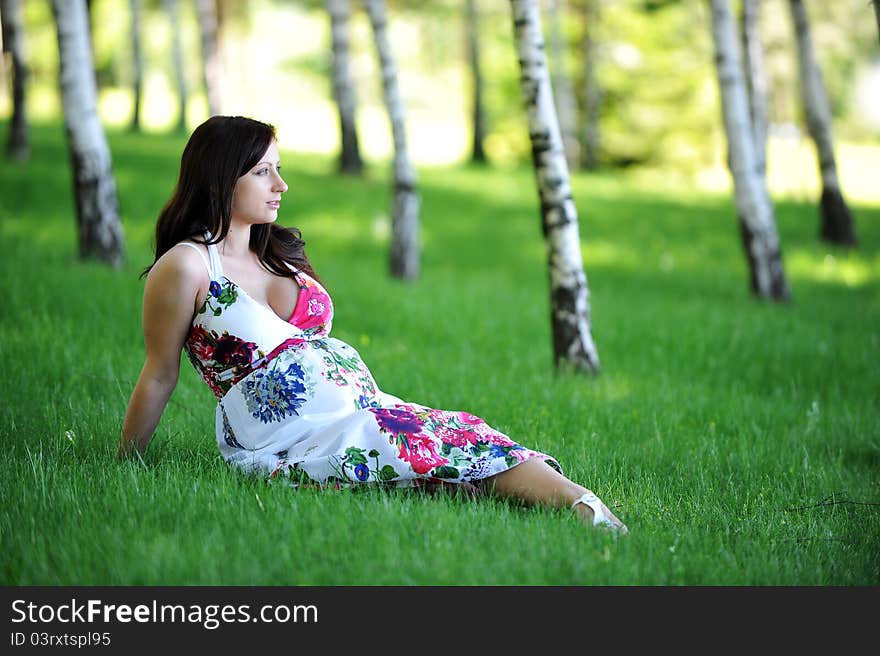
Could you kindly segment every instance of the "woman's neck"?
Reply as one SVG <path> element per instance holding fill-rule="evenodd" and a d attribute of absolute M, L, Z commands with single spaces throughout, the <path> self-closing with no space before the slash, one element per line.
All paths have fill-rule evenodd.
<path fill-rule="evenodd" d="M 248 224 L 239 224 L 233 221 L 229 227 L 226 237 L 218 245 L 220 253 L 225 257 L 233 259 L 241 258 L 247 254 L 249 250 L 251 226 Z"/>

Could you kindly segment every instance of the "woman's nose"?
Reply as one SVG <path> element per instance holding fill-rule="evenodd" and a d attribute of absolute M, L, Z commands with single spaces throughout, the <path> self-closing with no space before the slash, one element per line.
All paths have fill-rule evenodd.
<path fill-rule="evenodd" d="M 276 174 L 275 189 L 283 193 L 288 190 L 288 186 L 280 175 L 281 174 Z"/>

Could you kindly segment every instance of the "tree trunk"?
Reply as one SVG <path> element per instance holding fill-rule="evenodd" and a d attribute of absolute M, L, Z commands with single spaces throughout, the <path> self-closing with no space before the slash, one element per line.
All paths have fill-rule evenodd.
<path fill-rule="evenodd" d="M 219 45 L 219 28 L 217 4 L 217 0 L 197 0 L 197 8 L 200 31 L 203 63 L 203 73 L 209 113 L 212 117 L 221 113 L 222 102 L 221 97 L 222 63 Z"/>
<path fill-rule="evenodd" d="M 390 121 L 394 146 L 394 206 L 392 224 L 391 271 L 393 276 L 406 280 L 418 278 L 420 253 L 419 236 L 419 212 L 420 200 L 417 189 L 416 172 L 409 159 L 406 143 L 404 106 L 398 87 L 396 67 L 387 36 L 387 20 L 384 0 L 363 0 L 371 24 L 382 71 L 384 97 Z"/>
<path fill-rule="evenodd" d="M 360 175 L 363 170 L 363 163 L 360 152 L 356 121 L 356 98 L 354 85 L 350 71 L 349 45 L 350 41 L 349 21 L 351 12 L 349 0 L 326 0 L 326 7 L 331 19 L 332 51 L 332 70 L 333 92 L 339 114 L 341 147 L 339 162 L 339 172 Z"/>
<path fill-rule="evenodd" d="M 88 16 L 84 0 L 52 0 L 52 7 L 57 27 L 60 58 L 60 82 L 66 131 L 71 154 L 79 239 L 80 258 L 93 257 L 116 266 L 120 265 L 124 255 L 123 232 L 119 217 L 116 183 L 113 175 L 110 152 L 104 131 L 97 114 L 96 91 L 93 62 L 88 33 Z"/>
<path fill-rule="evenodd" d="M 581 168 L 589 171 L 598 169 L 599 165 L 600 133 L 599 120 L 602 91 L 596 76 L 598 52 L 594 36 L 599 18 L 599 5 L 597 0 L 581 0 L 581 5 L 583 28 L 582 48 L 583 64 L 583 121 L 581 130 L 580 163 Z"/>
<path fill-rule="evenodd" d="M 880 0 L 871 0 L 874 7 L 875 15 L 878 31 L 878 39 L 880 39 Z"/>
<path fill-rule="evenodd" d="M 572 196 L 567 166 L 546 63 L 539 8 L 536 0 L 511 0 L 515 42 L 520 68 L 520 84 L 525 106 L 541 208 L 543 232 L 547 242 L 551 316 L 555 360 L 557 368 L 571 368 L 592 373 L 599 372 L 599 357 L 592 338 L 588 286 L 582 260 L 577 212 Z"/>
<path fill-rule="evenodd" d="M 475 0 L 467 0 L 466 7 L 466 27 L 468 56 L 472 82 L 472 118 L 473 126 L 472 161 L 481 163 L 486 161 L 484 148 L 485 132 L 485 117 L 483 99 L 483 80 L 480 66 L 479 43 L 479 17 Z"/>
<path fill-rule="evenodd" d="M 164 0 L 165 10 L 169 20 L 172 34 L 172 62 L 175 74 L 178 91 L 179 105 L 179 114 L 176 129 L 181 132 L 186 131 L 186 110 L 188 95 L 182 48 L 180 29 L 179 0 Z"/>
<path fill-rule="evenodd" d="M 143 85 L 143 60 L 140 37 L 141 29 L 141 0 L 130 0 L 131 26 L 133 71 L 133 113 L 130 127 L 131 131 L 141 131 L 140 109 Z"/>
<path fill-rule="evenodd" d="M 26 161 L 30 156 L 29 135 L 26 112 L 26 82 L 28 74 L 25 58 L 24 32 L 20 0 L 1 0 L 0 5 L 0 20 L 2 28 L 3 51 L 10 53 L 12 65 L 13 111 L 6 149 L 7 159 Z"/>
<path fill-rule="evenodd" d="M 551 81 L 565 155 L 569 169 L 577 169 L 580 158 L 580 146 L 577 133 L 577 104 L 572 83 L 566 71 L 566 42 L 561 26 L 565 9 L 565 0 L 550 0 L 548 11 L 548 33 L 550 49 Z"/>
<path fill-rule="evenodd" d="M 856 238 L 853 219 L 841 192 L 837 173 L 833 142 L 831 112 L 820 69 L 815 58 L 810 33 L 808 17 L 802 0 L 789 0 L 797 39 L 802 98 L 808 129 L 816 147 L 822 183 L 820 238 L 828 242 L 846 245 L 856 245 Z"/>
<path fill-rule="evenodd" d="M 734 183 L 736 205 L 739 216 L 742 239 L 750 269 L 751 290 L 760 297 L 775 300 L 786 300 L 791 296 L 784 272 L 773 207 L 764 178 L 757 173 L 755 147 L 735 25 L 727 0 L 711 0 L 713 37 L 715 45 L 715 58 L 720 90 L 722 111 L 729 152 L 728 161 Z"/>
<path fill-rule="evenodd" d="M 756 169 L 762 178 L 766 175 L 767 106 L 767 87 L 763 59 L 763 49 L 760 37 L 759 18 L 761 0 L 743 0 L 741 18 L 745 77 L 748 92 L 750 115 L 754 139 L 756 159 Z"/>

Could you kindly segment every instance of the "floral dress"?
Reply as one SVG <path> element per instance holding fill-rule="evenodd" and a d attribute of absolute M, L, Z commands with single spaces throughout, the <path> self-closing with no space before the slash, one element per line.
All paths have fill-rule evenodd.
<path fill-rule="evenodd" d="M 331 336 L 333 303 L 323 286 L 303 272 L 291 267 L 300 290 L 292 316 L 286 321 L 224 276 L 216 245 L 208 245 L 208 259 L 196 245 L 183 241 L 201 254 L 210 274 L 210 291 L 194 318 L 184 348 L 197 371 L 217 397 L 216 432 L 220 453 L 226 461 L 249 473 L 288 478 L 294 484 L 384 483 L 405 486 L 430 482 L 467 483 L 495 475 L 531 458 L 540 458 L 559 471 L 559 464 L 549 456 L 523 447 L 469 412 L 440 410 L 401 400 L 380 390 L 355 348 Z"/>

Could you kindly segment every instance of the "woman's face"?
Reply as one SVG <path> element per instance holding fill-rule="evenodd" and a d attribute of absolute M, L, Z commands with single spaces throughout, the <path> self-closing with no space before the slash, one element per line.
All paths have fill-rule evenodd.
<path fill-rule="evenodd" d="M 289 188 L 280 175 L 280 160 L 276 142 L 273 140 L 258 163 L 238 179 L 234 187 L 231 220 L 251 224 L 273 223 L 277 218 L 281 195 Z"/>

